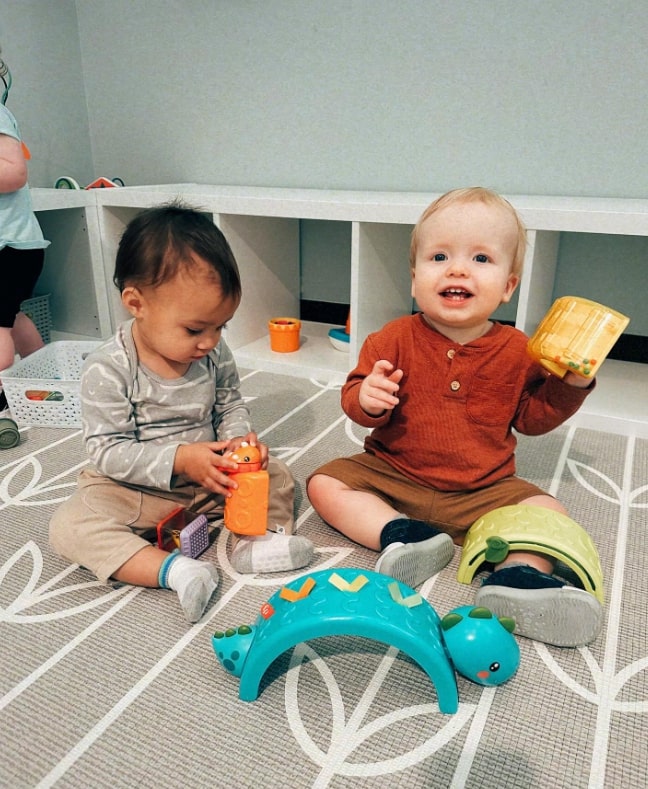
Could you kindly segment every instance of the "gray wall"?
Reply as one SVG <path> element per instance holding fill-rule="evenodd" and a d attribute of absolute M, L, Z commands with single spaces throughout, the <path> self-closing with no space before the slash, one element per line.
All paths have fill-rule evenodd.
<path fill-rule="evenodd" d="M 648 16 L 645 1 L 565 0 L 313 0 L 78 0 L 77 9 L 95 166 L 101 172 L 120 172 L 131 184 L 182 181 L 329 188 L 435 191 L 479 182 L 507 193 L 648 197 L 648 166 L 645 131 L 648 126 Z"/>
<path fill-rule="evenodd" d="M 477 182 L 506 193 L 648 197 L 648 160 L 644 135 L 648 124 L 648 17 L 645 0 L 454 0 L 319 0 L 0 0 L 0 40 L 15 77 L 9 106 L 16 113 L 34 156 L 30 171 L 31 185 L 50 186 L 60 174 L 72 175 L 83 184 L 98 175 L 119 176 L 128 184 L 186 182 L 435 192 Z M 303 297 L 336 301 L 348 300 L 348 277 L 342 260 L 339 277 L 334 276 L 338 257 L 314 226 L 306 229 L 303 286 Z M 591 246 L 576 239 L 561 252 L 560 288 L 576 293 L 590 264 L 598 269 L 608 302 L 620 309 L 630 306 L 627 280 L 609 276 L 610 261 L 590 258 Z M 645 239 L 621 243 L 611 240 L 616 256 L 645 263 L 648 252 Z M 633 315 L 633 332 L 648 334 L 648 315 Z M 313 269 L 324 259 L 330 267 L 327 278 Z"/>
<path fill-rule="evenodd" d="M 87 184 L 93 176 L 91 145 L 75 3 L 71 0 L 0 0 L 0 40 L 3 58 L 10 67 L 14 81 L 6 104 L 18 120 L 22 135 L 32 154 L 29 169 L 30 184 L 42 187 L 52 186 L 59 175 L 68 174 Z"/>

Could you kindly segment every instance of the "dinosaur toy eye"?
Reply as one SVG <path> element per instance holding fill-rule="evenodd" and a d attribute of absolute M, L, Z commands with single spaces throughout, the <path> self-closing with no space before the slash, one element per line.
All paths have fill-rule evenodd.
<path fill-rule="evenodd" d="M 494 662 L 489 666 L 489 670 L 492 672 L 497 672 L 500 668 L 500 663 L 498 662 Z"/>

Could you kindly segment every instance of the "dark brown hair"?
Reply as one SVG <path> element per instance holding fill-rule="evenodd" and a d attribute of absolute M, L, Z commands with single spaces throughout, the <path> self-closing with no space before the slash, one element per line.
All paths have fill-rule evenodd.
<path fill-rule="evenodd" d="M 241 298 L 241 283 L 237 264 L 227 240 L 208 215 L 178 201 L 141 211 L 127 226 L 121 238 L 117 252 L 113 282 L 122 292 L 127 285 L 156 287 L 172 278 L 183 268 L 191 268 L 199 257 L 209 265 L 220 281 L 224 298 Z"/>

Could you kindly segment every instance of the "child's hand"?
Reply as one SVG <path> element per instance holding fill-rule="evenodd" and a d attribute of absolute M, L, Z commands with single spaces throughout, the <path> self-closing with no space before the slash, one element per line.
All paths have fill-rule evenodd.
<path fill-rule="evenodd" d="M 228 441 L 202 442 L 179 446 L 176 452 L 174 467 L 174 473 L 183 475 L 210 491 L 226 496 L 231 495 L 231 489 L 238 487 L 235 478 L 228 477 L 227 470 L 237 470 L 237 463 L 220 454 L 223 450 L 227 450 L 230 444 L 229 440 Z"/>
<path fill-rule="evenodd" d="M 582 376 L 575 374 L 569 370 L 563 377 L 563 381 L 568 384 L 577 388 L 588 388 L 592 384 L 593 378 L 586 378 Z"/>
<path fill-rule="evenodd" d="M 372 371 L 362 382 L 359 392 L 359 404 L 364 411 L 372 416 L 379 416 L 386 410 L 392 410 L 400 402 L 396 395 L 399 389 L 399 383 L 403 376 L 403 371 L 399 369 L 395 370 L 393 364 L 385 360 L 380 360 L 375 363 Z"/>
<path fill-rule="evenodd" d="M 268 464 L 268 457 L 269 451 L 267 446 L 259 441 L 255 432 L 251 432 L 244 436 L 228 440 L 225 453 L 231 452 L 239 448 L 244 442 L 259 449 L 261 457 L 261 468 L 265 470 Z"/>

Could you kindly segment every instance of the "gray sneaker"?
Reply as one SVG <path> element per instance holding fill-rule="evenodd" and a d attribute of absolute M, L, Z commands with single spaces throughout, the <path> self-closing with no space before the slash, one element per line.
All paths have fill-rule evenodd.
<path fill-rule="evenodd" d="M 421 542 L 404 543 L 396 542 L 389 545 L 382 551 L 375 565 L 376 572 L 391 576 L 413 588 L 418 586 L 447 566 L 453 557 L 454 551 L 454 544 L 449 535 L 442 533 Z"/>
<path fill-rule="evenodd" d="M 591 643 L 600 632 L 603 621 L 603 608 L 597 599 L 589 592 L 569 586 L 529 589 L 492 585 L 484 585 L 476 592 L 475 605 L 489 609 L 498 616 L 510 617 L 516 622 L 515 633 L 534 640 L 561 647 L 575 647 Z"/>

